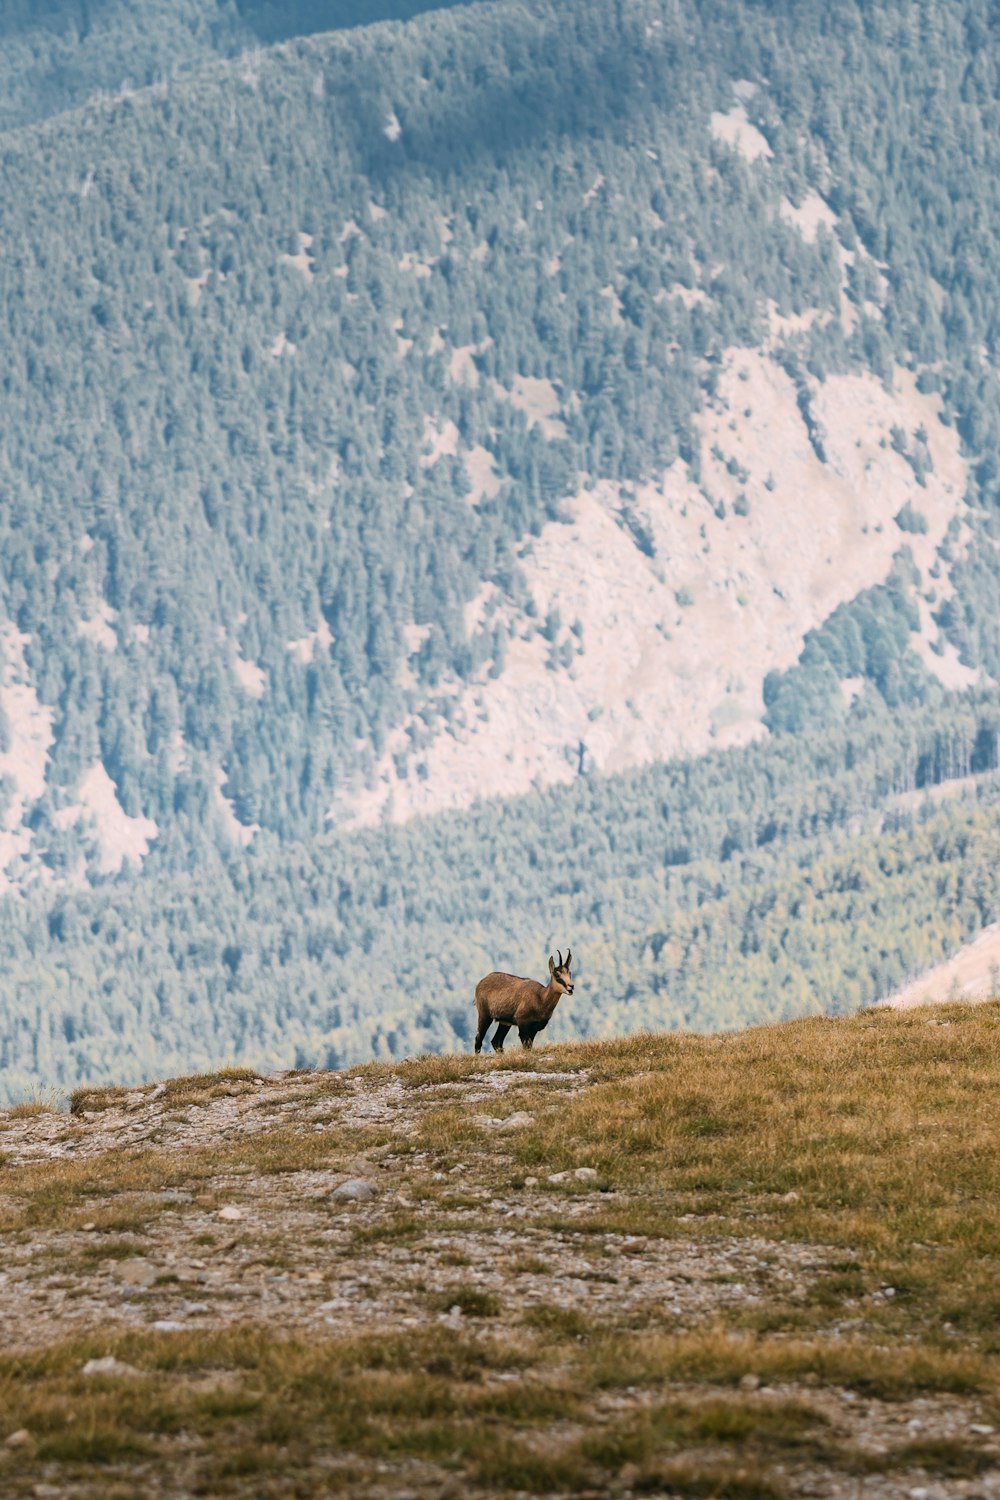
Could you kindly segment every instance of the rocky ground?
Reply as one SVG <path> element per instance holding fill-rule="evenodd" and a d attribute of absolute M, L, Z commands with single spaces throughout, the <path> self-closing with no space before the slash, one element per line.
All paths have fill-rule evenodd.
<path fill-rule="evenodd" d="M 528 1060 L 427 1060 L 344 1075 L 239 1073 L 76 1097 L 73 1112 L 0 1115 L 0 1449 L 0 1495 L 356 1494 L 431 1497 L 467 1494 L 1000 1497 L 1000 1448 L 992 1366 L 946 1339 L 938 1352 L 895 1316 L 907 1294 L 882 1278 L 865 1247 L 801 1234 L 802 1191 L 752 1183 L 738 1223 L 710 1181 L 676 1190 L 634 1172 L 644 1147 L 609 1156 L 578 1125 L 625 1092 L 649 1115 L 673 1054 L 661 1051 L 651 1072 L 635 1072 L 635 1045 L 542 1049 Z M 298 1364 L 322 1351 L 326 1382 L 361 1402 L 353 1426 L 308 1395 L 313 1435 L 281 1436 L 263 1410 L 278 1387 L 294 1411 Z M 386 1368 L 403 1384 L 384 1411 Z M 504 1454 L 483 1461 L 500 1430 Z"/>

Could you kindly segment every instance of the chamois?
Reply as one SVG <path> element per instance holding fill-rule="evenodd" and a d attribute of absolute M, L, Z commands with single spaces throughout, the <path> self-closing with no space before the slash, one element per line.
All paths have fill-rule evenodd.
<path fill-rule="evenodd" d="M 475 1051 L 479 1055 L 487 1031 L 493 1022 L 498 1023 L 492 1038 L 493 1050 L 502 1054 L 504 1040 L 512 1025 L 516 1025 L 523 1049 L 531 1049 L 535 1035 L 546 1027 L 562 994 L 573 994 L 574 988 L 570 967 L 572 954 L 568 949 L 565 961 L 558 949 L 558 963 L 550 956 L 548 961 L 549 981 L 544 985 L 537 981 L 499 972 L 490 973 L 478 983 L 474 994 L 478 1018 Z"/>

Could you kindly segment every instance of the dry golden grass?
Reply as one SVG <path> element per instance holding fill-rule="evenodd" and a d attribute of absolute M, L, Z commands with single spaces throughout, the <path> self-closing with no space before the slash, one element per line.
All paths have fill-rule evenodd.
<path fill-rule="evenodd" d="M 848 1387 L 861 1402 L 955 1401 L 1000 1420 L 1000 1300 L 994 1271 L 1000 1251 L 1000 1004 L 808 1021 L 718 1037 L 638 1037 L 480 1060 L 469 1056 L 372 1065 L 330 1080 L 296 1080 L 303 1108 L 400 1078 L 405 1086 L 405 1115 L 372 1123 L 287 1114 L 201 1147 L 116 1148 L 82 1161 L 63 1158 L 3 1168 L 0 1228 L 27 1237 L 59 1233 L 58 1274 L 134 1254 L 175 1187 L 194 1193 L 173 1222 L 240 1198 L 242 1181 L 304 1202 L 317 1172 L 354 1171 L 359 1152 L 383 1162 L 399 1196 L 342 1219 L 335 1251 L 320 1234 L 313 1249 L 334 1284 L 338 1266 L 385 1257 L 415 1289 L 416 1324 L 380 1338 L 289 1337 L 277 1322 L 176 1333 L 94 1333 L 24 1354 L 0 1354 L 0 1407 L 8 1428 L 27 1427 L 33 1444 L 1 1460 L 26 1493 L 40 1465 L 66 1483 L 107 1473 L 106 1494 L 130 1472 L 167 1473 L 182 1451 L 192 1492 L 217 1495 L 364 1494 L 382 1461 L 399 1487 L 423 1491 L 454 1474 L 471 1493 L 606 1493 L 626 1470 L 633 1491 L 779 1500 L 796 1465 L 849 1478 L 876 1471 L 971 1477 L 995 1461 L 978 1438 L 905 1433 L 874 1455 L 825 1419 L 815 1392 Z M 645 1265 L 642 1241 L 605 1243 L 608 1232 L 702 1247 L 708 1265 L 716 1242 L 818 1247 L 814 1267 L 789 1294 L 711 1302 L 682 1328 L 649 1298 L 594 1320 L 586 1300 L 566 1306 L 547 1257 L 572 1244 L 578 1284 L 607 1283 Z M 491 1211 L 485 1186 L 521 1216 L 496 1221 L 525 1235 L 506 1244 L 495 1285 L 471 1275 L 482 1263 L 460 1237 Z M 253 1075 L 233 1070 L 168 1086 L 169 1103 L 184 1107 L 257 1087 Z M 274 1220 L 253 1231 L 257 1259 L 293 1272 L 310 1248 Z M 144 1372 L 133 1380 L 84 1379 L 84 1360 L 111 1352 Z M 461 1085 L 493 1072 L 517 1075 L 486 1104 L 469 1105 Z M 532 1122 L 503 1134 L 475 1122 L 524 1110 Z M 547 1183 L 550 1172 L 592 1166 L 598 1178 Z M 230 1233 L 202 1221 L 188 1248 Z M 552 1288 L 522 1303 L 517 1277 Z M 765 1397 L 740 1385 L 749 1376 L 775 1389 Z"/>
<path fill-rule="evenodd" d="M 210 1074 L 185 1076 L 165 1081 L 161 1086 L 166 1105 L 182 1108 L 192 1105 L 204 1104 L 215 1098 L 250 1092 L 261 1075 L 248 1068 L 234 1066 L 220 1069 Z M 131 1091 L 122 1087 L 85 1087 L 77 1088 L 70 1096 L 70 1112 L 74 1114 L 86 1113 L 91 1114 L 124 1107 Z"/>
<path fill-rule="evenodd" d="M 8 1120 L 17 1120 L 33 1118 L 38 1116 L 57 1113 L 56 1107 L 52 1103 L 39 1099 L 35 1099 L 27 1101 L 23 1101 L 8 1108 L 4 1113 Z"/>

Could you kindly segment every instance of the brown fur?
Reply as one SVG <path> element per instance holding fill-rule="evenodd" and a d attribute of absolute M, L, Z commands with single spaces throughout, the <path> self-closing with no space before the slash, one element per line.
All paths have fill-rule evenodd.
<path fill-rule="evenodd" d="M 511 1026 L 517 1026 L 522 1048 L 531 1049 L 536 1034 L 547 1026 L 561 995 L 574 993 L 570 966 L 572 954 L 568 949 L 566 960 L 562 959 L 560 950 L 558 964 L 550 955 L 548 984 L 543 985 L 537 981 L 500 972 L 493 972 L 482 979 L 476 987 L 475 998 L 478 1019 L 475 1052 L 480 1054 L 486 1033 L 493 1022 L 498 1024 L 492 1039 L 492 1047 L 497 1052 L 503 1052 L 503 1042 Z"/>

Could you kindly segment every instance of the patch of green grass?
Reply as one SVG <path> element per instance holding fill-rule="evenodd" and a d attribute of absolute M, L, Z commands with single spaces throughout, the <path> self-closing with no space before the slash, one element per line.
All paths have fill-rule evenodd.
<path fill-rule="evenodd" d="M 457 1284 L 430 1295 L 428 1299 L 429 1306 L 438 1311 L 449 1311 L 456 1306 L 465 1317 L 480 1318 L 490 1318 L 498 1316 L 501 1310 L 501 1299 L 494 1293 L 480 1288 Z"/>
<path fill-rule="evenodd" d="M 522 1317 L 524 1325 L 544 1333 L 557 1335 L 562 1338 L 583 1339 L 591 1337 L 594 1331 L 592 1319 L 580 1310 L 547 1304 L 526 1308 Z"/>
<path fill-rule="evenodd" d="M 441 1263 L 447 1265 L 458 1267 L 463 1267 L 472 1264 L 472 1260 L 470 1256 L 463 1252 L 458 1250 L 450 1250 L 442 1253 L 439 1257 Z"/>
<path fill-rule="evenodd" d="M 892 1453 L 893 1468 L 919 1467 L 942 1477 L 957 1478 L 973 1478 L 996 1467 L 996 1456 L 971 1443 L 960 1439 L 940 1438 L 926 1438 L 912 1442 Z"/>
<path fill-rule="evenodd" d="M 948 1351 L 912 1345 L 879 1348 L 864 1340 L 759 1338 L 717 1330 L 679 1334 L 641 1333 L 624 1340 L 618 1333 L 595 1337 L 580 1362 L 579 1376 L 596 1387 L 655 1386 L 670 1382 L 733 1385 L 750 1373 L 770 1382 L 796 1382 L 810 1376 L 823 1384 L 849 1388 L 873 1397 L 894 1401 L 922 1392 L 974 1393 L 990 1391 L 996 1378 L 996 1363 L 973 1351 Z"/>
<path fill-rule="evenodd" d="M 549 1263 L 536 1256 L 526 1255 L 518 1255 L 510 1266 L 514 1275 L 523 1274 L 552 1275 L 552 1268 Z"/>

